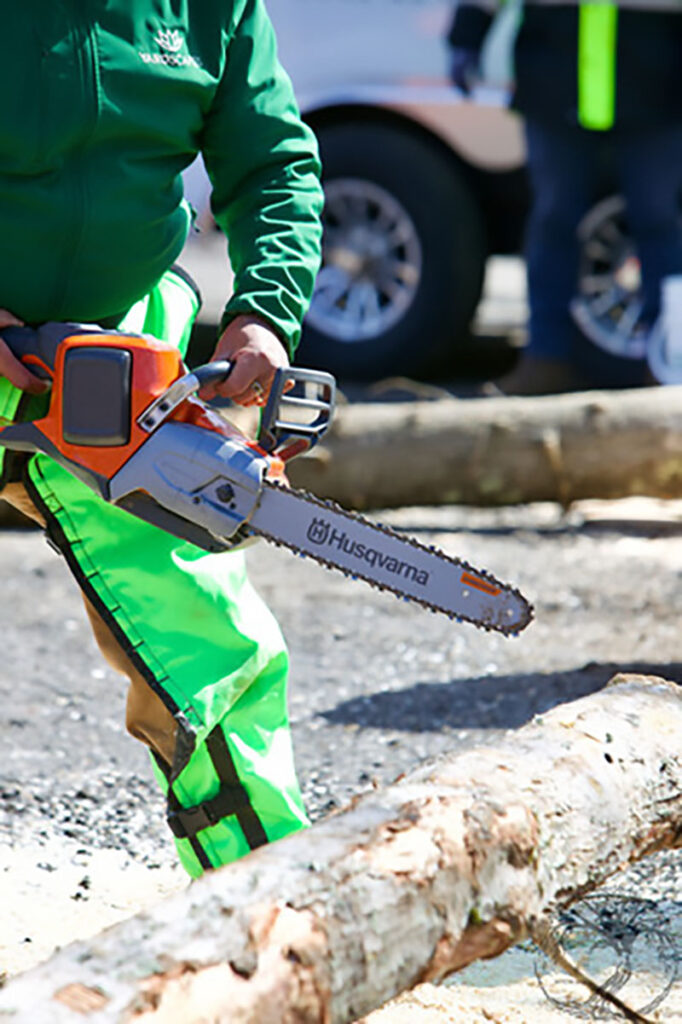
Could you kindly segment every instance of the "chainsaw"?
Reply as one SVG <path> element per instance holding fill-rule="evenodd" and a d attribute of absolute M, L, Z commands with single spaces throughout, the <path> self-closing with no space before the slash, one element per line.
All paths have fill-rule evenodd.
<path fill-rule="evenodd" d="M 11 350 L 34 374 L 52 382 L 46 416 L 31 422 L 0 421 L 0 445 L 14 450 L 46 453 L 113 505 L 210 552 L 236 549 L 259 537 L 450 618 L 509 635 L 519 633 L 532 619 L 532 608 L 518 590 L 460 560 L 310 494 L 289 487 L 285 472 L 286 462 L 316 445 L 332 420 L 336 383 L 330 374 L 291 366 L 277 371 L 255 440 L 248 439 L 216 409 L 197 397 L 202 386 L 226 380 L 234 364 L 219 360 L 188 371 L 176 349 L 149 336 L 107 331 L 91 325 L 47 323 L 37 328 L 5 327 L 1 335 Z"/>

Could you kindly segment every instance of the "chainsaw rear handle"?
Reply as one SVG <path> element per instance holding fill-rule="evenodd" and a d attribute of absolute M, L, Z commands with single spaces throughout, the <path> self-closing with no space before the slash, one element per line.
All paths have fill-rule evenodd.
<path fill-rule="evenodd" d="M 35 376 L 45 380 L 51 380 L 53 376 L 58 346 L 66 338 L 85 331 L 83 325 L 48 322 L 36 328 L 24 326 L 13 326 L 2 328 L 0 334 L 14 356 L 27 366 Z M 87 333 L 91 333 L 98 328 L 92 328 Z"/>
<path fill-rule="evenodd" d="M 228 378 L 234 367 L 234 363 L 228 360 L 220 360 L 203 365 L 193 370 L 192 374 L 197 380 L 200 388 L 212 383 L 222 383 Z"/>

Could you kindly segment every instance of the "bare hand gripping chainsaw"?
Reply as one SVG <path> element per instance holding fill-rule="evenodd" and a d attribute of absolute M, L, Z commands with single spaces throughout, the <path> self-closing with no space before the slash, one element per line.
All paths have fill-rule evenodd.
<path fill-rule="evenodd" d="M 461 561 L 286 484 L 285 462 L 318 443 L 333 415 L 335 384 L 331 375 L 292 367 L 277 372 L 256 441 L 250 440 L 195 394 L 203 385 L 225 379 L 232 368 L 230 362 L 213 362 L 188 373 L 176 349 L 147 336 L 104 331 L 89 325 L 47 323 L 37 329 L 18 327 L 3 329 L 2 338 L 32 372 L 52 381 L 49 410 L 41 420 L 15 423 L 0 422 L 0 445 L 17 450 L 45 452 L 108 501 L 148 522 L 209 551 L 226 551 L 260 537 L 454 619 L 511 635 L 519 632 L 532 620 L 532 608 L 518 590 Z M 304 398 L 284 391 L 290 379 L 305 388 Z"/>

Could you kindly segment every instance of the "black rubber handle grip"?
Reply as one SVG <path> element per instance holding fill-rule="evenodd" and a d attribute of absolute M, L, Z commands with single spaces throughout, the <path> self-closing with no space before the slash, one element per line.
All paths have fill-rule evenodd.
<path fill-rule="evenodd" d="M 227 380 L 233 369 L 235 364 L 228 360 L 217 360 L 194 369 L 191 371 L 198 381 L 201 388 L 211 383 L 221 383 Z"/>
<path fill-rule="evenodd" d="M 79 333 L 87 333 L 83 325 L 53 322 L 48 322 L 36 328 L 12 326 L 0 329 L 0 336 L 8 346 L 13 355 L 25 363 L 35 376 L 45 379 L 51 379 L 52 375 L 44 367 L 54 370 L 58 346 L 66 338 Z M 41 363 L 36 363 L 33 359 L 38 359 Z"/>

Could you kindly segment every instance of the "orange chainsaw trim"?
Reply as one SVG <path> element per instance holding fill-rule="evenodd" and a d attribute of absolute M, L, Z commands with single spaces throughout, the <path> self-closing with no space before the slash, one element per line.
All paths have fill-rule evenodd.
<path fill-rule="evenodd" d="M 467 585 L 475 588 L 491 596 L 496 596 L 501 593 L 501 588 L 495 586 L 486 580 L 480 579 L 467 572 L 463 572 L 460 578 L 460 582 Z"/>
<path fill-rule="evenodd" d="M 37 356 L 29 354 L 23 357 L 21 361 L 30 368 L 40 368 L 51 378 L 53 374 L 53 369 Z"/>

